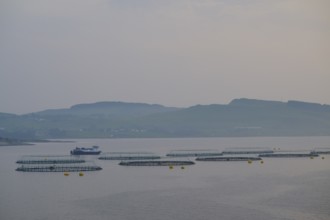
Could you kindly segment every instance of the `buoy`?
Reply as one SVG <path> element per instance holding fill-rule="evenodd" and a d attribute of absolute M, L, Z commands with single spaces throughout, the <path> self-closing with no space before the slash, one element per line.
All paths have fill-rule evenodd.
<path fill-rule="evenodd" d="M 69 176 L 69 173 L 65 172 L 64 175 L 65 176 Z"/>
<path fill-rule="evenodd" d="M 80 176 L 84 176 L 84 173 L 80 172 L 79 175 Z"/>
<path fill-rule="evenodd" d="M 185 169 L 185 167 L 183 166 L 181 166 L 181 169 Z"/>
<path fill-rule="evenodd" d="M 311 155 L 310 159 L 314 159 L 313 155 L 312 157 Z"/>
<path fill-rule="evenodd" d="M 322 160 L 326 158 L 324 157 L 321 158 Z"/>
<path fill-rule="evenodd" d="M 262 160 L 259 162 L 262 164 L 265 162 Z"/>
<path fill-rule="evenodd" d="M 252 160 L 248 160 L 248 163 L 251 164 L 252 162 Z"/>
<path fill-rule="evenodd" d="M 173 169 L 173 166 L 171 165 L 170 164 L 169 169 Z"/>

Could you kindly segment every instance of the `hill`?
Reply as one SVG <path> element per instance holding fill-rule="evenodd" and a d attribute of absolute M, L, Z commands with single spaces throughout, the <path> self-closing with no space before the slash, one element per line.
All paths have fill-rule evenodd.
<path fill-rule="evenodd" d="M 225 137 L 258 136 L 313 136 L 330 135 L 330 105 L 293 101 L 284 102 L 248 99 L 235 99 L 227 105 L 214 104 L 210 105 L 198 105 L 187 108 L 177 108 L 139 103 L 109 102 L 101 102 L 90 104 L 79 104 L 67 109 L 59 109 L 47 110 L 24 115 L 0 114 L 0 136 L 25 139 L 48 138 L 113 138 L 152 137 Z"/>
<path fill-rule="evenodd" d="M 113 117 L 118 118 L 118 117 L 123 118 L 138 117 L 156 113 L 168 112 L 178 110 L 179 108 L 170 107 L 166 107 L 161 105 L 155 104 L 136 103 L 114 102 L 96 102 L 98 103 L 86 104 L 81 104 L 75 105 L 68 109 L 55 109 L 47 110 L 39 112 L 32 114 L 43 116 L 69 115 L 74 116 L 84 116 L 88 117 L 92 116 L 109 118 Z"/>
<path fill-rule="evenodd" d="M 159 130 L 163 133 L 168 132 L 168 136 L 187 136 L 192 137 L 196 136 L 205 137 L 251 136 L 299 136 L 330 135 L 330 110 L 328 105 L 317 105 L 295 101 L 290 101 L 286 103 L 280 102 L 242 99 L 237 99 L 226 105 L 201 105 L 193 106 L 189 108 L 156 116 L 149 116 L 142 119 L 138 124 L 146 124 L 144 128 L 153 127 L 153 130 Z"/>

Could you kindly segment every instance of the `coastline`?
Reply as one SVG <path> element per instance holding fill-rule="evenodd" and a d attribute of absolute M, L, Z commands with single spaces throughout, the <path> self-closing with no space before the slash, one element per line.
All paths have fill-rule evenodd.
<path fill-rule="evenodd" d="M 13 146 L 28 146 L 35 145 L 35 143 L 51 143 L 49 142 L 56 143 L 71 143 L 75 141 L 54 140 L 47 140 L 42 139 L 38 140 L 39 139 L 29 140 L 23 140 L 19 139 L 5 138 L 0 137 L 0 147 Z"/>

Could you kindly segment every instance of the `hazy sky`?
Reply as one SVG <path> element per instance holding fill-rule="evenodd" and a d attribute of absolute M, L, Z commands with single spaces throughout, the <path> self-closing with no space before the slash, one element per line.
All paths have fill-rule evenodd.
<path fill-rule="evenodd" d="M 298 100 L 330 104 L 330 0 L 161 0 L 4 0 L 0 0 L 0 112 L 25 113 L 52 108 L 65 108 L 75 104 L 102 101 L 121 101 L 155 103 L 171 106 L 183 107 L 197 104 L 226 103 L 233 99 L 242 97 L 271 100 Z"/>

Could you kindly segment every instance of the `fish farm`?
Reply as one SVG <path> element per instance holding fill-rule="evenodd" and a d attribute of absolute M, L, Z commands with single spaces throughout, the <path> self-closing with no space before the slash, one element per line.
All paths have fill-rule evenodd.
<path fill-rule="evenodd" d="M 170 151 L 170 153 L 166 154 L 166 156 L 171 157 L 193 157 L 210 156 L 221 156 L 222 154 L 222 153 L 216 150 L 172 150 L 174 151 Z"/>
<path fill-rule="evenodd" d="M 22 165 L 16 169 L 16 171 L 27 172 L 72 172 L 91 171 L 97 171 L 102 170 L 102 168 L 98 166 L 94 165 L 81 164 L 81 165 L 74 164 L 48 165 L 42 165 L 38 164 L 32 165 L 28 164 L 30 165 Z"/>
<path fill-rule="evenodd" d="M 330 154 L 330 148 L 316 148 L 313 150 L 297 150 L 275 151 L 265 148 L 228 148 L 222 152 L 215 150 L 200 150 L 196 149 L 186 150 L 173 150 L 166 154 L 165 158 L 151 152 L 145 152 L 141 151 L 135 152 L 110 152 L 101 154 L 98 160 L 120 160 L 119 166 L 169 166 L 171 170 L 175 166 L 181 166 L 182 170 L 187 165 L 194 165 L 196 161 L 246 161 L 250 163 L 253 161 L 261 161 L 262 164 L 264 158 L 296 158 L 309 157 L 312 159 L 319 156 L 319 154 Z M 26 172 L 63 172 L 67 174 L 69 172 L 96 171 L 103 170 L 100 166 L 96 165 L 94 160 L 90 161 L 87 161 L 83 158 L 70 155 L 25 155 L 15 162 L 20 165 L 15 171 Z M 195 161 L 190 160 L 189 157 L 194 157 Z"/>
<path fill-rule="evenodd" d="M 174 160 L 166 158 L 162 159 L 150 160 L 140 160 L 122 161 L 118 164 L 124 166 L 179 166 L 188 165 L 192 165 L 196 164 L 192 161 L 188 160 Z"/>
<path fill-rule="evenodd" d="M 76 157 L 70 156 L 64 155 L 66 156 L 60 155 L 25 155 L 27 156 L 22 156 L 22 158 L 20 160 L 16 161 L 16 163 L 21 164 L 64 164 L 79 163 L 83 163 L 87 162 L 83 159 L 78 158 Z"/>
<path fill-rule="evenodd" d="M 235 156 L 231 157 L 225 156 L 222 156 L 218 157 L 200 157 L 196 158 L 196 161 L 252 161 L 261 160 L 261 158 L 259 157 L 251 157 Z"/>
<path fill-rule="evenodd" d="M 264 157 L 271 158 L 287 158 L 304 157 L 316 157 L 320 156 L 318 154 L 310 153 L 288 153 L 285 152 L 281 153 L 265 154 L 259 154 L 259 157 L 264 158 Z"/>
<path fill-rule="evenodd" d="M 105 154 L 101 156 L 97 159 L 104 160 L 141 160 L 156 159 L 160 159 L 161 157 L 153 153 L 147 152 L 114 152 L 110 153 L 103 153 Z"/>
<path fill-rule="evenodd" d="M 312 151 L 311 152 L 311 153 L 316 154 L 330 154 L 330 148 L 316 148 Z"/>
<path fill-rule="evenodd" d="M 274 151 L 270 149 L 254 148 L 230 148 L 225 150 L 221 153 L 226 154 L 270 154 L 274 153 Z"/>

